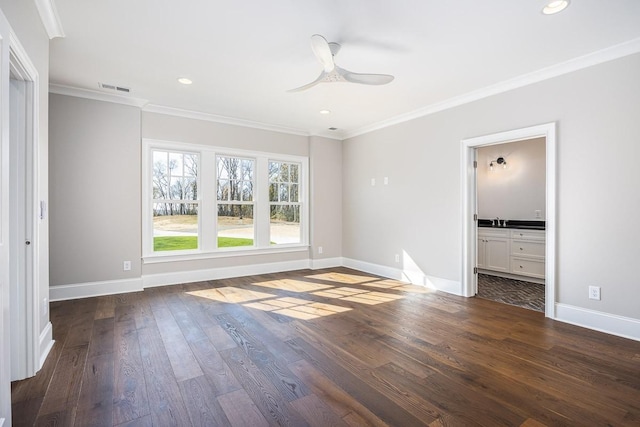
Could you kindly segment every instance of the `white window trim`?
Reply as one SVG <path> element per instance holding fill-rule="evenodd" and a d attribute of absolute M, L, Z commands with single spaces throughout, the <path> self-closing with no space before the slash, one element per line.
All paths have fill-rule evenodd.
<path fill-rule="evenodd" d="M 308 250 L 309 244 L 310 217 L 309 212 L 309 157 L 215 146 L 142 138 L 142 244 L 143 264 L 216 258 L 248 256 L 303 251 Z M 153 150 L 160 150 L 199 153 L 200 160 L 198 204 L 199 229 L 198 250 L 190 250 L 153 252 L 152 187 L 151 175 Z M 217 222 L 214 215 L 205 221 L 207 210 L 215 213 L 216 197 L 215 155 L 252 158 L 256 160 L 254 199 L 254 228 L 255 238 L 253 247 L 244 247 L 219 249 L 202 243 L 204 230 L 209 229 L 215 243 L 217 234 Z M 301 243 L 270 245 L 269 234 L 269 209 L 270 203 L 268 199 L 268 161 L 294 162 L 301 164 L 300 179 L 301 229 Z M 212 183 L 203 187 L 204 182 Z"/>

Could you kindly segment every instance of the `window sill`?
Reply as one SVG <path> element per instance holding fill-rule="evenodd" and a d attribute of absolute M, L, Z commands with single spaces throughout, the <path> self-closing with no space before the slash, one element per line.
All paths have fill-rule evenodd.
<path fill-rule="evenodd" d="M 170 262 L 221 258 L 238 257 L 242 257 L 260 255 L 300 252 L 308 251 L 310 245 L 289 245 L 285 246 L 266 248 L 238 249 L 229 249 L 212 252 L 196 251 L 190 251 L 187 253 L 174 251 L 163 253 L 156 253 L 142 257 L 143 264 L 152 264 Z"/>

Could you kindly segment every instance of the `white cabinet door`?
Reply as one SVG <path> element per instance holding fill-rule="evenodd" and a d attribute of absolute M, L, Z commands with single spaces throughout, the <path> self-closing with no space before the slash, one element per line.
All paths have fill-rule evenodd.
<path fill-rule="evenodd" d="M 508 272 L 510 271 L 510 240 L 505 238 L 486 237 L 485 239 L 485 268 L 490 270 Z"/>
<path fill-rule="evenodd" d="M 479 268 L 486 268 L 486 264 L 485 247 L 486 243 L 485 242 L 485 238 L 481 237 L 478 237 L 477 250 L 477 261 L 476 266 Z"/>

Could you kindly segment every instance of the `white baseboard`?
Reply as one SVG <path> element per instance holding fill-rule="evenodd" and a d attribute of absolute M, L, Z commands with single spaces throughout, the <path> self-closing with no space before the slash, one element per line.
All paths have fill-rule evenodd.
<path fill-rule="evenodd" d="M 640 319 L 636 319 L 597 311 L 560 303 L 556 303 L 555 307 L 556 311 L 556 315 L 555 320 L 618 336 L 635 340 L 640 342 Z"/>
<path fill-rule="evenodd" d="M 55 342 L 52 337 L 52 323 L 49 321 L 41 333 L 39 339 L 39 353 L 40 355 L 39 360 L 39 364 L 37 370 L 41 369 L 47 357 Z"/>
<path fill-rule="evenodd" d="M 312 259 L 311 258 L 309 268 L 315 270 L 317 269 L 332 268 L 343 266 L 343 258 L 339 257 L 334 258 Z"/>
<path fill-rule="evenodd" d="M 141 278 L 132 278 L 134 279 L 115 280 L 83 283 L 64 285 L 52 286 L 49 289 L 50 302 L 91 297 L 139 291 L 143 290 Z"/>
<path fill-rule="evenodd" d="M 417 268 L 409 269 L 399 269 L 347 258 L 343 258 L 343 266 L 357 270 L 421 286 L 446 292 L 457 295 L 462 295 L 462 287 L 460 282 L 433 276 L 426 275 Z"/>
<path fill-rule="evenodd" d="M 304 259 L 302 260 L 280 262 L 246 265 L 220 268 L 184 271 L 168 273 L 144 275 L 142 277 L 142 284 L 144 288 L 210 280 L 216 280 L 230 278 L 247 276 L 305 269 L 309 269 L 310 259 Z"/>

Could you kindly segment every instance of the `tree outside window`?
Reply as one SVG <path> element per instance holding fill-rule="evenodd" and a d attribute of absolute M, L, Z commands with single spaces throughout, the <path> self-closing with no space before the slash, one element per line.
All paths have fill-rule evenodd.
<path fill-rule="evenodd" d="M 218 247 L 253 246 L 255 238 L 254 221 L 254 182 L 255 160 L 228 156 L 216 156 L 217 182 L 217 215 Z"/>
<path fill-rule="evenodd" d="M 198 175 L 199 155 L 195 153 L 188 153 L 153 150 L 152 155 L 152 161 L 153 201 L 152 205 L 153 217 L 153 251 L 160 251 L 198 249 L 198 209 L 199 205 L 198 194 Z"/>
<path fill-rule="evenodd" d="M 296 163 L 275 161 L 269 161 L 269 191 L 270 213 L 270 237 L 271 243 L 275 245 L 284 244 L 301 243 L 301 238 L 300 217 L 301 213 L 300 194 L 300 164 Z"/>

